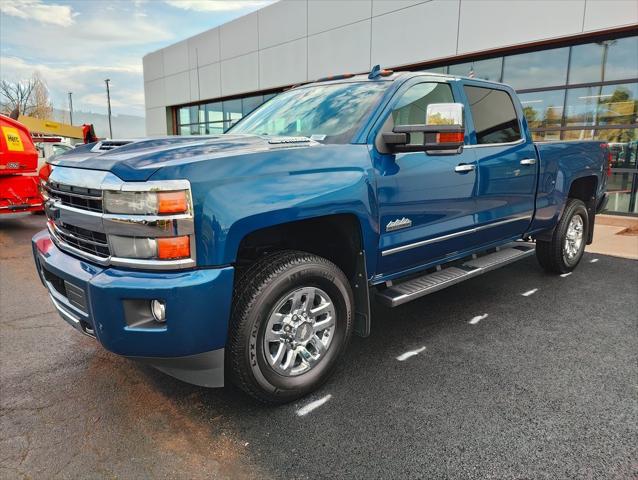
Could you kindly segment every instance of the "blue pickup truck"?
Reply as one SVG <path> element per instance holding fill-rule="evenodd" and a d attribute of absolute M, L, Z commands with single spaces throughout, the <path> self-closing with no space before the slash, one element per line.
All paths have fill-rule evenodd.
<path fill-rule="evenodd" d="M 595 214 L 604 206 L 609 163 L 608 145 L 597 142 L 534 143 L 515 92 L 504 84 L 419 72 L 393 72 L 376 68 L 368 75 L 345 75 L 298 86 L 271 99 L 222 135 L 195 137 L 169 137 L 126 142 L 105 141 L 80 147 L 57 158 L 45 188 L 47 228 L 32 239 L 36 269 L 60 315 L 79 331 L 94 337 L 110 352 L 145 362 L 175 377 L 202 386 L 221 387 L 226 377 L 256 399 L 269 403 L 289 402 L 317 388 L 337 366 L 352 334 L 369 336 L 372 299 L 392 308 L 533 254 L 547 272 L 564 273 L 575 269 L 592 238 Z"/>

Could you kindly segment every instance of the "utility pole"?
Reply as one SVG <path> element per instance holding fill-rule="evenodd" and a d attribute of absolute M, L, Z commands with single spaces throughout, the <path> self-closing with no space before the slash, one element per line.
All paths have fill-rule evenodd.
<path fill-rule="evenodd" d="M 69 104 L 70 123 L 72 126 L 73 122 L 73 111 L 72 96 L 72 92 L 68 92 Z"/>
<path fill-rule="evenodd" d="M 105 80 L 107 96 L 108 116 L 109 132 L 110 137 L 108 138 L 113 138 L 112 128 L 111 117 L 111 109 L 110 94 L 110 90 L 109 85 L 110 79 L 105 79 Z"/>

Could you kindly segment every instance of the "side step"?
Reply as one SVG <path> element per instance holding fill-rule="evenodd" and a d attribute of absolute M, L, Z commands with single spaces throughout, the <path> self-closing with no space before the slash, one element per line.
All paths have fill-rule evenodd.
<path fill-rule="evenodd" d="M 505 246 L 494 252 L 470 260 L 459 266 L 453 266 L 445 268 L 436 272 L 424 275 L 393 286 L 378 293 L 377 297 L 385 306 L 395 307 L 458 283 L 522 259 L 534 254 L 535 247 L 533 243 L 523 242 L 515 242 Z"/>

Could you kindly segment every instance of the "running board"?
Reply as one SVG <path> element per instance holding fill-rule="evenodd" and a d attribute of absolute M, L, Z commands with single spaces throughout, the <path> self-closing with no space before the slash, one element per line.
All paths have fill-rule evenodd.
<path fill-rule="evenodd" d="M 377 297 L 383 305 L 395 307 L 445 288 L 514 262 L 534 254 L 535 247 L 533 243 L 521 242 L 516 242 L 502 247 L 495 252 L 474 258 L 458 266 L 451 266 L 432 273 L 421 276 L 393 286 L 377 293 Z"/>

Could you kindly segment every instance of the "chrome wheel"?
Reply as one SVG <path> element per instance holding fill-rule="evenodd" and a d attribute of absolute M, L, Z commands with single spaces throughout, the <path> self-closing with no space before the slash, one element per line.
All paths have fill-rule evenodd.
<path fill-rule="evenodd" d="M 578 213 L 571 218 L 565 237 L 563 252 L 564 258 L 569 261 L 573 260 L 579 253 L 583 242 L 584 226 L 583 218 Z"/>
<path fill-rule="evenodd" d="M 285 376 L 293 376 L 302 374 L 313 368 L 324 356 L 331 344 L 334 332 L 336 314 L 334 305 L 327 293 L 317 287 L 305 287 L 293 291 L 281 299 L 270 314 L 266 328 L 263 341 L 264 352 L 269 365 L 278 373 Z"/>

